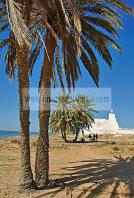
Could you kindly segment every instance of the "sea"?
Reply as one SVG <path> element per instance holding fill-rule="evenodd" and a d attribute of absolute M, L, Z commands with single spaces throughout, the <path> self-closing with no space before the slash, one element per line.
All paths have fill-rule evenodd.
<path fill-rule="evenodd" d="M 0 138 L 13 137 L 21 135 L 20 134 L 20 132 L 16 131 L 4 131 L 0 130 Z M 39 133 L 37 132 L 30 132 L 31 137 L 32 135 L 36 135 Z"/>

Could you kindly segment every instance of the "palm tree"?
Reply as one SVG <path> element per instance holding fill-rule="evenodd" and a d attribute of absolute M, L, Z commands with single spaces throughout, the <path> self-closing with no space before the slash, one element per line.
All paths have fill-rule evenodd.
<path fill-rule="evenodd" d="M 53 55 L 50 56 L 48 51 L 48 55 L 52 64 L 49 64 L 49 74 L 53 67 L 54 69 L 54 64 L 53 57 L 57 56 L 59 61 L 62 56 L 62 65 L 60 61 L 59 62 L 60 68 L 64 68 L 65 75 L 68 87 L 75 86 L 75 83 L 81 73 L 80 59 L 87 70 L 93 79 L 98 87 L 99 75 L 99 68 L 98 61 L 95 54 L 94 47 L 110 67 L 112 66 L 112 58 L 110 52 L 108 48 L 111 44 L 117 50 L 121 51 L 120 47 L 116 43 L 109 35 L 116 37 L 119 37 L 115 27 L 122 27 L 120 15 L 116 12 L 115 8 L 120 8 L 129 14 L 133 11 L 120 1 L 115 2 L 111 0 L 107 1 L 75 1 L 75 4 L 71 1 L 54 1 L 47 3 L 40 0 L 40 4 L 39 9 L 42 8 L 41 11 L 42 19 L 44 23 L 46 29 L 48 30 L 52 40 L 45 40 L 47 44 L 46 50 L 48 46 L 51 53 L 53 50 Z M 50 112 L 48 109 L 48 113 L 43 112 L 40 114 L 42 121 L 40 127 L 40 133 L 37 146 L 36 169 L 36 180 L 39 185 L 43 185 L 48 183 L 48 173 L 49 169 L 48 152 L 49 147 L 48 142 L 48 129 Z M 52 71 L 51 74 L 46 76 L 50 79 L 44 78 L 44 83 L 41 77 L 41 81 L 45 88 L 50 91 L 50 84 L 45 82 L 50 82 L 52 78 Z M 58 40 L 62 41 L 62 46 L 58 45 Z M 44 109 L 48 108 L 48 103 L 46 106 L 44 103 Z M 56 54 L 56 48 L 57 50 L 62 53 Z M 53 44 L 55 39 L 57 44 L 50 45 Z M 44 64 L 48 65 L 48 57 L 46 63 Z M 102 27 L 104 31 L 100 31 Z M 105 34 L 107 30 L 108 34 Z M 49 87 L 45 86 L 49 84 Z M 72 2 L 71 6 L 70 2 Z M 79 28 L 75 27 L 78 26 Z"/>
<path fill-rule="evenodd" d="M 84 128 L 90 129 L 89 128 L 91 127 L 94 122 L 94 118 L 93 113 L 98 112 L 91 106 L 93 106 L 92 102 L 93 101 L 86 96 L 81 94 L 76 97 L 75 98 L 73 101 L 73 106 L 72 104 L 74 111 L 74 119 L 72 119 L 72 125 L 74 129 L 75 132 L 76 130 L 76 136 L 74 140 L 75 141 L 77 141 L 78 135 L 81 130 L 82 132 L 84 137 Z"/>
<path fill-rule="evenodd" d="M 45 53 L 44 58 L 44 63 L 42 68 L 40 88 L 40 92 L 39 111 L 39 129 L 40 127 L 39 136 L 37 142 L 36 158 L 36 162 L 35 169 L 36 176 L 35 178 L 38 185 L 39 186 L 43 185 L 47 185 L 49 181 L 49 177 L 48 173 L 49 167 L 49 155 L 48 151 L 49 147 L 48 126 L 50 113 L 50 101 L 51 95 L 50 88 L 52 72 L 52 68 L 51 65 L 53 65 L 54 57 L 53 55 L 55 51 L 56 45 L 56 41 L 48 31 L 47 33 L 45 42 L 47 50 L 49 57 L 48 57 L 47 53 Z"/>
<path fill-rule="evenodd" d="M 73 99 L 68 95 L 62 94 L 64 95 L 60 95 L 56 101 L 56 105 L 55 110 L 51 113 L 50 122 L 50 130 L 55 133 L 61 133 L 63 138 L 66 143 L 67 141 L 66 136 L 66 132 L 69 131 L 76 134 L 74 141 L 76 141 L 79 133 L 81 129 L 83 131 L 84 128 L 88 128 L 92 126 L 92 123 L 94 123 L 94 117 L 92 113 L 96 112 L 96 110 L 92 108 L 92 100 L 90 100 L 87 96 L 83 95 L 79 95 Z"/>
<path fill-rule="evenodd" d="M 29 91 L 29 73 L 28 54 L 28 50 L 26 46 L 24 44 L 24 47 L 17 47 L 17 53 L 16 51 L 17 57 L 18 72 L 19 92 L 19 103 L 20 117 L 20 121 L 21 145 L 21 172 L 22 170 L 21 177 L 21 188 L 26 189 L 34 188 L 35 187 L 33 179 L 32 168 L 31 170 L 30 154 L 30 150 L 29 131 L 29 127 L 30 123 L 29 119 L 30 113 L 29 102 L 26 101 L 26 105 L 25 107 L 24 94 L 26 94 L 26 99 L 30 100 L 28 99 L 30 98 Z"/>
<path fill-rule="evenodd" d="M 56 101 L 55 100 L 56 106 L 54 104 L 54 111 L 52 111 L 50 119 L 50 131 L 54 132 L 55 133 L 60 133 L 62 134 L 62 138 L 66 143 L 67 141 L 66 132 L 67 130 L 71 130 L 71 121 L 73 116 L 72 105 L 72 100 L 70 96 L 65 94 L 61 94 L 60 97 L 59 95 Z"/>
<path fill-rule="evenodd" d="M 6 63 L 6 71 L 8 74 L 10 78 L 14 78 L 14 76 L 15 70 L 18 64 L 21 64 L 21 70 L 22 68 L 21 75 L 17 76 L 20 78 L 19 81 L 21 86 L 22 86 L 22 82 L 21 84 L 22 78 L 26 82 L 25 78 L 29 79 L 28 78 L 28 74 L 31 73 L 32 73 L 32 69 L 34 64 L 34 62 L 36 59 L 35 57 L 37 52 L 42 46 L 43 45 L 41 39 L 36 35 L 38 41 L 38 45 L 36 45 L 36 47 L 32 52 L 30 57 L 30 61 L 28 63 L 28 51 L 26 51 L 27 47 L 26 45 L 24 49 L 18 45 L 17 45 L 16 41 L 14 37 L 14 33 L 11 30 L 10 25 L 7 18 L 7 11 L 5 6 L 5 2 L 1 1 L 1 2 L 3 6 L 1 10 L 1 22 L 4 24 L 1 26 L 1 30 L 2 34 L 3 32 L 8 30 L 9 32 L 9 34 L 7 38 L 3 40 L 2 41 L 0 44 L 0 48 L 7 47 L 7 51 L 5 55 Z M 36 33 L 37 35 L 37 29 L 34 27 L 37 26 L 41 23 L 40 19 L 38 22 L 38 19 L 36 24 L 33 23 L 31 24 L 32 28 L 32 33 L 34 33 L 34 37 Z M 23 59 L 25 61 L 26 56 L 27 58 L 27 65 L 28 67 L 26 72 L 24 67 L 24 69 L 23 70 L 22 64 L 24 64 L 25 63 L 20 61 L 23 56 L 25 56 Z M 62 79 L 60 67 L 57 65 L 58 72 L 61 83 L 62 81 Z M 44 81 L 44 76 L 47 76 L 47 75 L 44 75 L 45 71 L 43 66 L 42 71 L 42 77 Z M 18 62 L 16 58 L 17 51 L 19 52 L 18 56 L 22 56 L 17 58 L 19 58 L 20 62 Z M 28 116 L 23 117 L 21 116 L 20 118 L 22 123 L 22 118 L 27 120 L 28 118 Z M 28 100 L 27 103 L 27 114 L 29 110 Z M 25 88 L 25 90 L 28 91 L 28 83 Z M 39 117 L 41 118 L 40 113 L 43 109 L 40 111 L 39 109 Z M 30 123 L 25 121 L 23 121 L 23 126 L 24 124 L 24 122 L 26 122 L 26 124 L 28 124 Z M 29 93 L 28 94 L 27 92 L 26 97 L 29 98 Z M 41 84 L 41 89 L 43 92 L 43 87 Z M 38 155 L 38 150 L 39 150 L 37 146 L 37 157 Z M 50 79 L 49 75 L 50 75 L 48 71 L 48 78 L 49 79 Z M 58 65 L 58 59 L 56 59 L 57 63 Z M 45 164 L 48 168 L 47 164 L 49 163 L 45 163 Z M 40 104 L 42 103 L 40 98 Z M 46 56 L 44 59 L 45 62 L 46 58 Z M 20 93 L 21 95 L 22 98 L 22 93 Z M 37 161 L 39 160 L 36 157 Z M 21 53 L 21 49 L 23 49 L 22 51 Z M 37 13 L 38 15 L 38 12 L 34 12 Z M 19 68 L 18 71 L 20 71 Z M 45 160 L 48 161 L 48 159 Z M 38 167 L 38 165 L 35 166 Z M 22 104 L 22 99 L 21 102 Z M 40 107 L 41 109 L 41 104 Z M 46 112 L 48 111 L 43 111 Z M 25 179 L 21 180 L 22 181 Z M 41 123 L 41 119 L 40 120 Z"/>
<path fill-rule="evenodd" d="M 58 51 L 62 51 L 62 66 L 64 69 L 68 86 L 69 88 L 71 85 L 75 86 L 75 82 L 78 78 L 81 73 L 80 64 L 79 58 L 87 70 L 92 77 L 98 87 L 99 68 L 98 61 L 95 54 L 94 47 L 111 68 L 112 62 L 112 58 L 108 48 L 110 44 L 115 48 L 120 51 L 120 48 L 110 36 L 118 37 L 118 34 L 116 30 L 117 25 L 120 29 L 122 27 L 121 18 L 115 8 L 119 8 L 127 13 L 133 14 L 133 10 L 129 8 L 120 0 L 108 0 L 86 1 L 88 0 L 81 1 L 79 0 L 74 2 L 73 0 L 69 1 L 68 0 L 64 1 L 60 0 L 54 1 L 47 1 L 39 0 L 34 2 L 34 6 L 38 9 L 41 15 L 45 29 L 47 29 L 47 35 L 45 40 L 47 51 L 45 51 L 46 54 L 44 59 L 46 70 L 42 69 L 41 86 L 40 93 L 42 93 L 42 87 L 48 89 L 48 98 L 50 98 L 50 84 L 52 76 L 52 70 L 54 63 L 54 57 L 56 52 L 56 48 L 59 39 L 63 44 L 58 48 L 63 48 Z M 37 146 L 36 169 L 36 178 L 39 184 L 44 184 L 48 183 L 48 142 L 48 128 L 50 112 L 50 104 L 44 104 L 44 109 L 49 108 L 48 109 L 48 113 L 44 110 L 40 112 L 40 132 Z M 25 38 L 27 38 L 27 29 L 21 26 L 23 33 L 24 31 Z M 44 101 L 40 100 L 40 110 Z M 13 27 L 15 27 L 15 20 L 12 21 Z M 21 37 L 19 39 L 15 33 L 17 39 L 21 41 Z M 60 60 L 59 56 L 57 55 L 58 59 Z M 48 77 L 44 77 L 45 74 Z M 108 33 L 107 35 L 106 30 Z"/>
<path fill-rule="evenodd" d="M 7 38 L 4 39 L 0 44 L 0 48 L 7 47 L 6 56 L 5 54 L 6 62 L 6 71 L 10 78 L 13 78 L 16 67 L 18 66 L 18 72 L 19 92 L 19 105 L 20 115 L 20 119 L 21 147 L 21 173 L 20 186 L 20 190 L 29 190 L 35 188 L 35 184 L 33 178 L 33 177 L 30 160 L 30 152 L 29 131 L 29 123 L 30 125 L 29 117 L 30 113 L 28 100 L 25 107 L 24 95 L 24 93 L 27 100 L 28 98 L 29 100 L 29 71 L 28 52 L 28 48 L 26 44 L 22 45 L 24 46 L 19 46 L 15 39 L 14 35 L 10 28 L 10 25 L 7 19 L 7 14 L 6 5 L 4 1 L 0 1 L 1 5 L 0 12 L 0 18 L 1 26 L 0 31 L 1 33 L 9 31 L 8 32 Z M 26 15 L 25 13 L 25 17 L 29 17 Z"/>

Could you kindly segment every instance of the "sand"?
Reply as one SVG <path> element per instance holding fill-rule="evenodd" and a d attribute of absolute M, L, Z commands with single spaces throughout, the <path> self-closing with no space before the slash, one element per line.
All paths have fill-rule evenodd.
<path fill-rule="evenodd" d="M 104 136 L 99 139 L 101 142 L 93 143 L 63 143 L 60 138 L 56 137 L 50 137 L 50 179 L 60 179 L 65 182 L 65 186 L 50 189 L 40 190 L 34 192 L 29 194 L 18 194 L 19 184 L 20 167 L 19 165 L 20 161 L 20 157 L 19 138 L 0 139 L 0 198 L 27 198 L 25 197 L 33 198 L 51 198 L 53 197 L 60 198 L 121 198 L 134 197 L 134 136 L 119 136 L 115 137 L 111 136 Z M 34 164 L 36 144 L 36 139 L 34 136 L 31 140 L 31 153 L 33 173 L 34 173 Z"/>

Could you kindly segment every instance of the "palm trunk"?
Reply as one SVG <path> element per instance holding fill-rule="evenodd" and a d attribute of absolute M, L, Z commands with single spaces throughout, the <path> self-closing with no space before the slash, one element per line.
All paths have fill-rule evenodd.
<path fill-rule="evenodd" d="M 62 131 L 62 139 L 65 141 L 63 142 L 67 142 L 66 133 L 66 131 Z"/>
<path fill-rule="evenodd" d="M 83 140 L 85 138 L 84 134 L 84 130 L 82 130 L 82 134 Z"/>
<path fill-rule="evenodd" d="M 50 110 L 50 106 L 51 90 L 50 92 L 51 84 L 52 68 L 53 66 L 54 54 L 56 46 L 56 41 L 49 32 L 48 32 L 46 36 L 46 40 L 45 42 L 47 50 L 47 54 L 45 51 L 44 60 L 44 64 L 42 70 L 41 80 L 40 85 L 40 92 L 39 111 L 39 115 L 38 113 L 39 121 L 39 136 L 37 142 L 36 158 L 35 167 L 35 179 L 38 186 L 44 186 L 48 184 L 49 180 L 49 137 L 48 132 L 49 124 Z"/>
<path fill-rule="evenodd" d="M 63 130 L 64 142 L 67 142 L 66 133 L 66 126 L 65 113 L 65 107 L 63 105 Z"/>
<path fill-rule="evenodd" d="M 75 143 L 77 141 L 79 133 L 79 129 L 78 131 L 77 129 L 76 134 L 74 141 Z"/>
<path fill-rule="evenodd" d="M 63 142 L 67 142 L 66 134 L 66 130 L 63 130 L 62 133 L 62 139 L 65 141 Z"/>
<path fill-rule="evenodd" d="M 27 59 L 28 53 L 27 46 L 21 47 L 17 46 L 17 54 L 18 72 L 19 92 L 19 99 L 20 119 L 20 124 L 21 130 L 20 128 L 21 138 L 21 175 L 20 186 L 20 190 L 24 190 L 34 188 L 33 174 L 32 173 L 30 159 L 30 150 L 29 131 L 29 124 L 30 126 L 29 117 L 30 113 L 29 106 L 29 86 L 28 67 L 28 57 Z M 25 98 L 23 97 L 26 96 Z"/>
<path fill-rule="evenodd" d="M 62 138 L 64 141 L 64 134 L 62 130 L 61 131 Z"/>

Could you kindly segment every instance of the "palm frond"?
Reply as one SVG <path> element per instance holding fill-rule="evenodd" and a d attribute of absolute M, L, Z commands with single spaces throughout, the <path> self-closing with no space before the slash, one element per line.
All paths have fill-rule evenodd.
<path fill-rule="evenodd" d="M 15 35 L 15 37 L 19 45 L 22 46 L 25 42 L 29 47 L 31 44 L 31 37 L 29 33 L 29 30 L 26 24 L 26 22 L 24 18 L 23 13 L 24 7 L 18 3 L 13 0 L 6 0 L 7 10 L 9 21 L 11 25 L 13 31 Z"/>

